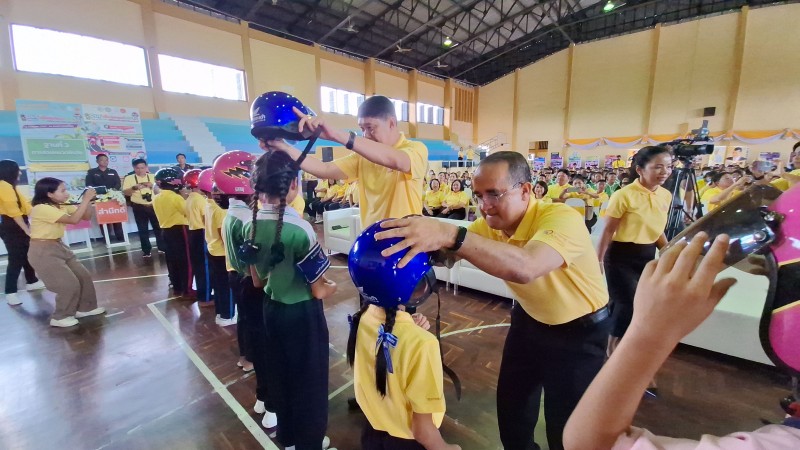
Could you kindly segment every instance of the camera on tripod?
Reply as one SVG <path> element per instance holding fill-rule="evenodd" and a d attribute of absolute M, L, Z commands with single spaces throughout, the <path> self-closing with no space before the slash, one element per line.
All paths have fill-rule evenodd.
<path fill-rule="evenodd" d="M 714 142 L 709 140 L 708 120 L 704 120 L 701 127 L 691 131 L 689 138 L 679 139 L 661 144 L 663 146 L 669 146 L 672 150 L 674 156 L 680 159 L 690 159 L 696 156 L 713 154 L 714 148 Z"/>

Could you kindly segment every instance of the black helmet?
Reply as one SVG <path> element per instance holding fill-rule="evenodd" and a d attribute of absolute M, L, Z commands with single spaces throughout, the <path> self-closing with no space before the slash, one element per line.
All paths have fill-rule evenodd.
<path fill-rule="evenodd" d="M 179 169 L 172 167 L 166 167 L 168 168 L 163 168 L 157 171 L 155 175 L 155 180 L 159 188 L 174 191 L 180 190 L 183 186 L 183 173 Z"/>

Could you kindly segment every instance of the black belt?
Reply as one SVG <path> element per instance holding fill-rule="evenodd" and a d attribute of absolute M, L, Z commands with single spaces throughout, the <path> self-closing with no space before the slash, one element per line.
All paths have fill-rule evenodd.
<path fill-rule="evenodd" d="M 579 327 L 586 328 L 598 324 L 610 316 L 610 311 L 607 305 L 598 310 L 573 320 L 557 326 L 562 327 Z"/>

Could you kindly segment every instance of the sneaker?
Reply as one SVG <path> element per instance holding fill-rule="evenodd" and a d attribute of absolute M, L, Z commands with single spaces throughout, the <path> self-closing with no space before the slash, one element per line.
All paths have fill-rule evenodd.
<path fill-rule="evenodd" d="M 71 327 L 79 324 L 78 320 L 74 316 L 70 316 L 59 320 L 53 319 L 50 320 L 50 326 L 57 327 Z"/>
<path fill-rule="evenodd" d="M 160 254 L 165 254 L 165 251 L 159 249 L 157 252 Z"/>
<path fill-rule="evenodd" d="M 23 301 L 18 298 L 16 293 L 8 293 L 10 294 L 5 294 L 6 302 L 7 300 L 8 305 L 12 306 L 16 306 L 21 304 L 22 302 Z"/>
<path fill-rule="evenodd" d="M 254 370 L 254 366 L 252 362 L 248 361 L 245 361 L 241 367 L 244 372 L 247 373 L 251 372 Z"/>
<path fill-rule="evenodd" d="M 273 412 L 266 411 L 262 420 L 262 426 L 268 429 L 277 427 L 278 424 L 277 415 Z"/>
<path fill-rule="evenodd" d="M 26 284 L 26 290 L 29 291 L 41 290 L 46 288 L 44 284 L 40 279 L 39 281 L 30 284 Z"/>
<path fill-rule="evenodd" d="M 82 318 L 97 315 L 103 314 L 107 311 L 102 307 L 98 307 L 94 309 L 86 312 L 77 311 L 75 314 L 75 318 Z"/>
<path fill-rule="evenodd" d="M 329 437 L 325 436 L 323 439 L 322 444 L 322 450 L 324 450 L 328 449 L 330 445 L 330 441 Z"/>
<path fill-rule="evenodd" d="M 232 325 L 234 325 L 237 323 L 237 319 L 235 316 L 229 319 L 226 319 L 219 317 L 216 320 L 216 324 L 219 326 L 224 327 Z"/>
<path fill-rule="evenodd" d="M 151 253 L 145 253 L 144 255 L 143 253 L 143 258 L 148 258 L 148 259 L 152 257 Z"/>
<path fill-rule="evenodd" d="M 263 401 L 259 400 L 257 400 L 253 408 L 255 413 L 260 414 L 264 414 L 266 411 L 265 406 Z"/>
<path fill-rule="evenodd" d="M 315 220 L 314 224 L 322 224 L 323 222 L 323 220 L 322 219 L 318 219 L 316 220 Z"/>

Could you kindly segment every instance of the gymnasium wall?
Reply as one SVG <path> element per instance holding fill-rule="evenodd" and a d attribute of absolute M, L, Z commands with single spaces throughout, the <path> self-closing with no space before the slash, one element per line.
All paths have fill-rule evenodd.
<path fill-rule="evenodd" d="M 585 157 L 625 152 L 605 145 L 585 151 L 563 146 L 565 140 L 683 133 L 701 125 L 703 107 L 716 106 L 716 116 L 708 118 L 710 131 L 761 131 L 800 127 L 800 91 L 796 82 L 800 77 L 800 60 L 792 56 L 800 51 L 800 33 L 794 32 L 800 20 L 800 3 L 752 9 L 677 24 L 579 45 L 550 56 L 480 88 L 477 133 L 479 142 L 505 132 L 513 149 L 527 154 L 530 141 L 549 140 L 550 151 L 561 151 L 565 158 L 575 151 Z M 787 156 L 794 141 L 790 139 L 759 145 L 730 141 L 727 145 L 749 146 L 751 159 L 761 151 L 778 151 Z"/>
<path fill-rule="evenodd" d="M 412 102 L 419 101 L 445 107 L 444 82 L 420 75 L 413 90 L 408 73 L 327 52 L 317 47 L 301 44 L 249 29 L 246 23 L 229 22 L 155 0 L 5 0 L 0 3 L 0 26 L 8 27 L 12 24 L 21 24 L 90 36 L 143 47 L 148 51 L 152 87 L 142 87 L 53 75 L 18 72 L 14 70 L 9 32 L 0 33 L 0 109 L 13 111 L 15 98 L 137 107 L 141 110 L 143 118 L 156 118 L 161 113 L 245 120 L 249 119 L 249 104 L 256 95 L 269 90 L 282 90 L 297 96 L 317 111 L 321 111 L 319 89 L 322 85 L 357 92 L 367 92 L 370 74 L 376 93 Z M 160 89 L 156 57 L 158 53 L 235 68 L 245 72 L 248 101 L 237 101 L 166 92 Z M 400 122 L 401 131 L 427 139 L 445 139 L 445 127 L 421 124 L 418 128 Z M 325 114 L 328 121 L 342 128 L 356 129 L 357 124 L 354 116 Z"/>

